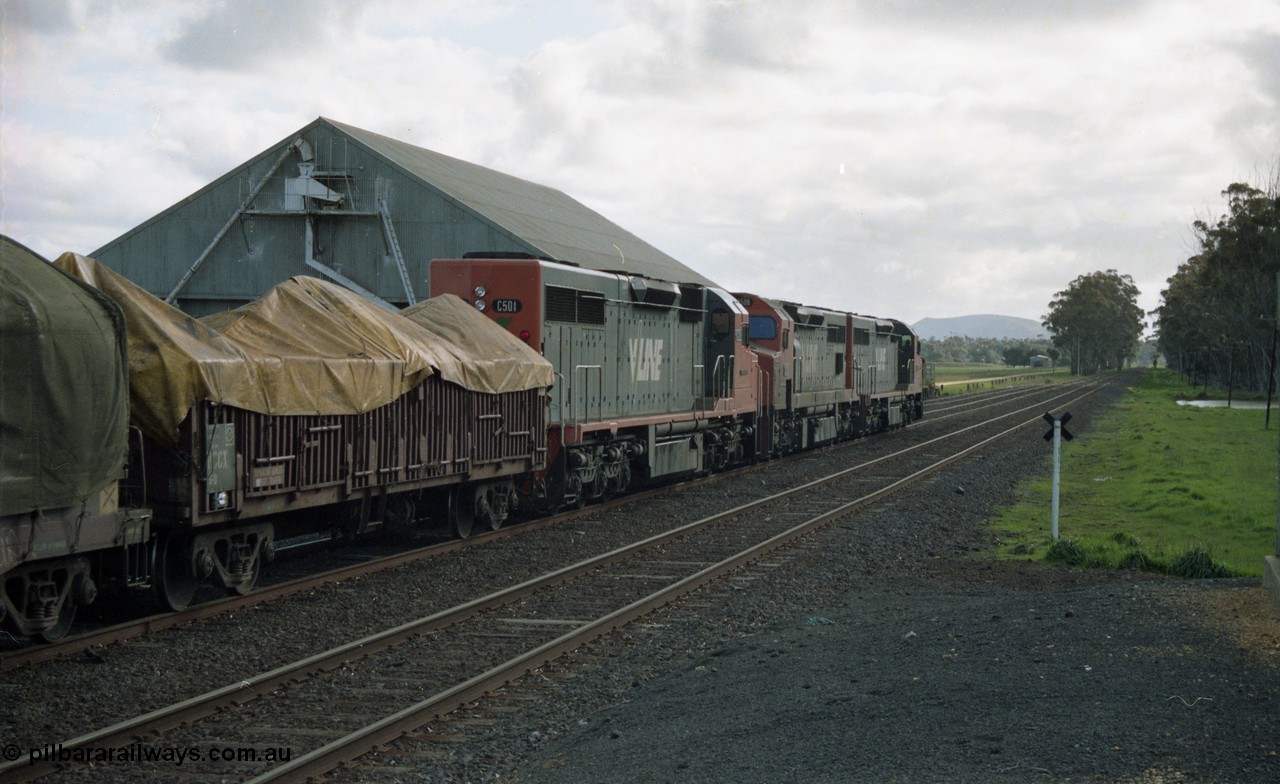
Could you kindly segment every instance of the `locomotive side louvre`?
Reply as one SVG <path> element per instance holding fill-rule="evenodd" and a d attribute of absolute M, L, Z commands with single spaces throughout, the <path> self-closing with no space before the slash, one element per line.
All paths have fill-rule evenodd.
<path fill-rule="evenodd" d="M 855 388 L 864 400 L 875 428 L 899 426 L 922 416 L 922 362 L 919 357 L 919 342 L 917 336 L 901 321 L 853 315 L 855 364 L 859 370 L 855 375 Z"/>
<path fill-rule="evenodd" d="M 796 371 L 795 406 L 802 407 L 848 402 L 851 398 L 848 389 L 846 366 L 848 355 L 848 314 L 840 312 L 802 306 L 791 303 L 775 303 L 790 314 L 794 323 L 793 337 Z"/>
<path fill-rule="evenodd" d="M 869 397 L 877 395 L 892 389 L 891 378 L 889 372 L 890 365 L 888 344 L 883 335 L 878 332 L 876 319 L 858 315 L 852 315 L 853 329 L 854 389 L 860 396 Z"/>

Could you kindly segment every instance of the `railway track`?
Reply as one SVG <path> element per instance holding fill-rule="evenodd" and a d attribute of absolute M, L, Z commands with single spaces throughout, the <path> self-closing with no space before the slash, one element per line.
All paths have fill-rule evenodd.
<path fill-rule="evenodd" d="M 675 486 L 665 486 L 600 503 L 585 510 L 575 510 L 472 536 L 468 539 L 437 543 L 259 588 L 247 595 L 234 595 L 194 605 L 181 611 L 155 614 L 75 634 L 56 642 L 19 648 L 0 656 L 0 672 L 73 656 L 161 631 L 233 613 L 306 593 L 323 587 L 454 552 L 461 548 L 526 534 L 541 527 L 561 524 L 586 514 L 594 514 L 626 504 L 635 504 L 670 492 Z M 1064 391 L 1077 388 L 1073 383 L 1051 387 L 1017 387 L 948 397 L 929 406 L 925 419 L 909 428 L 912 434 L 963 415 L 969 415 L 1020 400 L 1052 399 Z M 761 467 L 750 466 L 692 481 L 714 481 Z M 857 441 L 830 447 L 837 449 L 869 442 Z M 786 459 L 804 457 L 797 454 Z"/>
<path fill-rule="evenodd" d="M 492 541 L 523 533 L 541 526 L 559 524 L 580 516 L 584 511 L 576 510 L 492 532 L 476 535 L 465 541 L 450 541 L 417 548 L 360 563 L 329 570 L 260 588 L 247 595 L 234 595 L 201 603 L 181 611 L 155 614 L 80 632 L 54 643 L 31 645 L 0 654 L 0 672 L 80 654 L 84 651 L 114 644 L 162 630 L 177 627 L 305 593 L 320 587 L 349 580 L 451 552 L 464 546 Z M 929 406 L 930 415 L 923 425 L 939 422 L 966 411 L 980 410 L 1000 401 L 1032 396 L 1041 391 L 1023 387 L 997 390 L 948 397 Z M 628 503 L 634 503 L 671 490 L 675 486 L 667 486 L 594 505 L 587 513 L 594 513 Z M 748 467 L 694 481 L 712 481 L 754 468 Z"/>
<path fill-rule="evenodd" d="M 563 654 L 750 564 L 829 523 L 900 489 L 1039 420 L 1046 406 L 1062 408 L 1092 390 L 1060 387 L 1029 398 L 1017 409 L 925 439 L 779 493 L 762 494 L 733 508 L 561 568 L 408 623 L 241 680 L 199 696 L 62 742 L 57 748 L 74 756 L 77 750 L 127 745 L 137 738 L 160 738 L 166 747 L 200 749 L 230 743 L 229 739 L 251 737 L 257 750 L 290 749 L 290 760 L 269 770 L 257 763 L 201 764 L 199 779 L 258 777 L 254 781 L 297 780 L 325 772 L 514 680 Z M 0 768 L 0 780 L 27 780 L 58 771 L 58 763 L 32 765 L 26 759 Z M 149 780 L 169 772 L 163 767 L 134 766 L 129 771 Z M 976 406 L 998 406 L 1001 402 L 975 401 Z"/>

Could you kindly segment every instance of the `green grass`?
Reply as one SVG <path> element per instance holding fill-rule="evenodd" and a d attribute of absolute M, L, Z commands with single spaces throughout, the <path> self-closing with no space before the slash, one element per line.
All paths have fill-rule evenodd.
<path fill-rule="evenodd" d="M 938 386 L 937 393 L 944 396 L 989 390 L 1010 383 L 1003 381 L 992 381 L 988 383 L 983 379 L 996 379 L 1014 376 L 1022 377 L 1014 385 L 1053 383 L 1057 381 L 1071 378 L 1067 369 L 1054 370 L 1022 366 L 1016 367 L 998 364 L 972 363 L 939 363 L 931 365 L 934 374 L 933 383 Z M 956 381 L 970 381 L 974 383 L 957 384 Z"/>
<path fill-rule="evenodd" d="M 1012 366 L 1001 364 L 977 363 L 935 363 L 930 366 L 934 368 L 935 382 L 942 382 L 999 377 L 1014 375 L 1037 374 L 1051 374 L 1051 369 L 1031 368 L 1025 366 Z M 1059 369 L 1057 373 L 1064 374 L 1068 373 L 1067 369 Z"/>
<path fill-rule="evenodd" d="M 1143 569 L 1187 576 L 1260 576 L 1264 556 L 1273 554 L 1276 546 L 1277 418 L 1273 413 L 1272 429 L 1263 431 L 1263 410 L 1195 409 L 1176 405 L 1177 398 L 1194 398 L 1200 390 L 1188 387 L 1174 372 L 1163 370 L 1147 372 L 1132 394 L 1095 425 L 1087 435 L 1063 445 L 1059 542 L 1049 539 L 1052 462 L 1047 458 L 1042 478 L 1020 484 L 1018 502 L 996 515 L 991 524 L 1000 542 L 999 553 L 1007 557 L 1038 557 L 1075 566 Z"/>

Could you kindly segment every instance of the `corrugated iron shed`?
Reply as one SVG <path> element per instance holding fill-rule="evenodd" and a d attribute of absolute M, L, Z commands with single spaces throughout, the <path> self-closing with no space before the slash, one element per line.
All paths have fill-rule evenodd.
<path fill-rule="evenodd" d="M 618 271 L 672 281 L 714 285 L 710 280 L 558 190 L 321 117 L 178 203 L 91 253 L 96 259 L 195 315 L 227 309 L 256 298 L 279 282 L 297 274 L 322 275 L 387 304 L 402 307 L 428 295 L 427 261 L 476 251 L 529 253 L 604 271 Z"/>
<path fill-rule="evenodd" d="M 673 281 L 712 285 L 711 281 L 561 191 L 331 120 L 330 124 L 435 188 L 529 243 L 541 255 L 603 271 L 620 271 Z"/>

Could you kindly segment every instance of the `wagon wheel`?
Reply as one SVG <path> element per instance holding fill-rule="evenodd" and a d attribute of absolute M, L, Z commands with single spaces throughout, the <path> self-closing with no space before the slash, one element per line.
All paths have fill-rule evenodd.
<path fill-rule="evenodd" d="M 192 571 L 187 538 L 177 534 L 164 534 L 157 540 L 153 570 L 153 585 L 157 596 L 163 606 L 174 611 L 183 610 L 191 604 L 200 581 Z"/>
<path fill-rule="evenodd" d="M 511 512 L 510 502 L 514 497 L 514 489 L 505 482 L 497 482 L 477 490 L 477 519 L 491 531 L 497 531 L 501 529 Z"/>
<path fill-rule="evenodd" d="M 459 486 L 450 489 L 448 496 L 447 518 L 450 527 L 455 536 L 460 539 L 468 538 L 471 534 L 475 518 L 475 508 L 473 494 L 470 490 Z"/>
<path fill-rule="evenodd" d="M 38 640 L 44 642 L 54 642 L 65 636 L 72 626 L 77 612 L 77 606 L 68 595 L 63 601 L 59 611 L 57 620 L 53 626 L 41 632 L 36 632 L 33 636 Z"/>
<path fill-rule="evenodd" d="M 244 596 L 249 594 L 256 588 L 256 584 L 261 570 L 261 557 L 259 553 L 255 553 L 253 557 L 251 572 L 247 579 L 240 583 L 227 589 L 228 595 L 235 596 Z"/>

